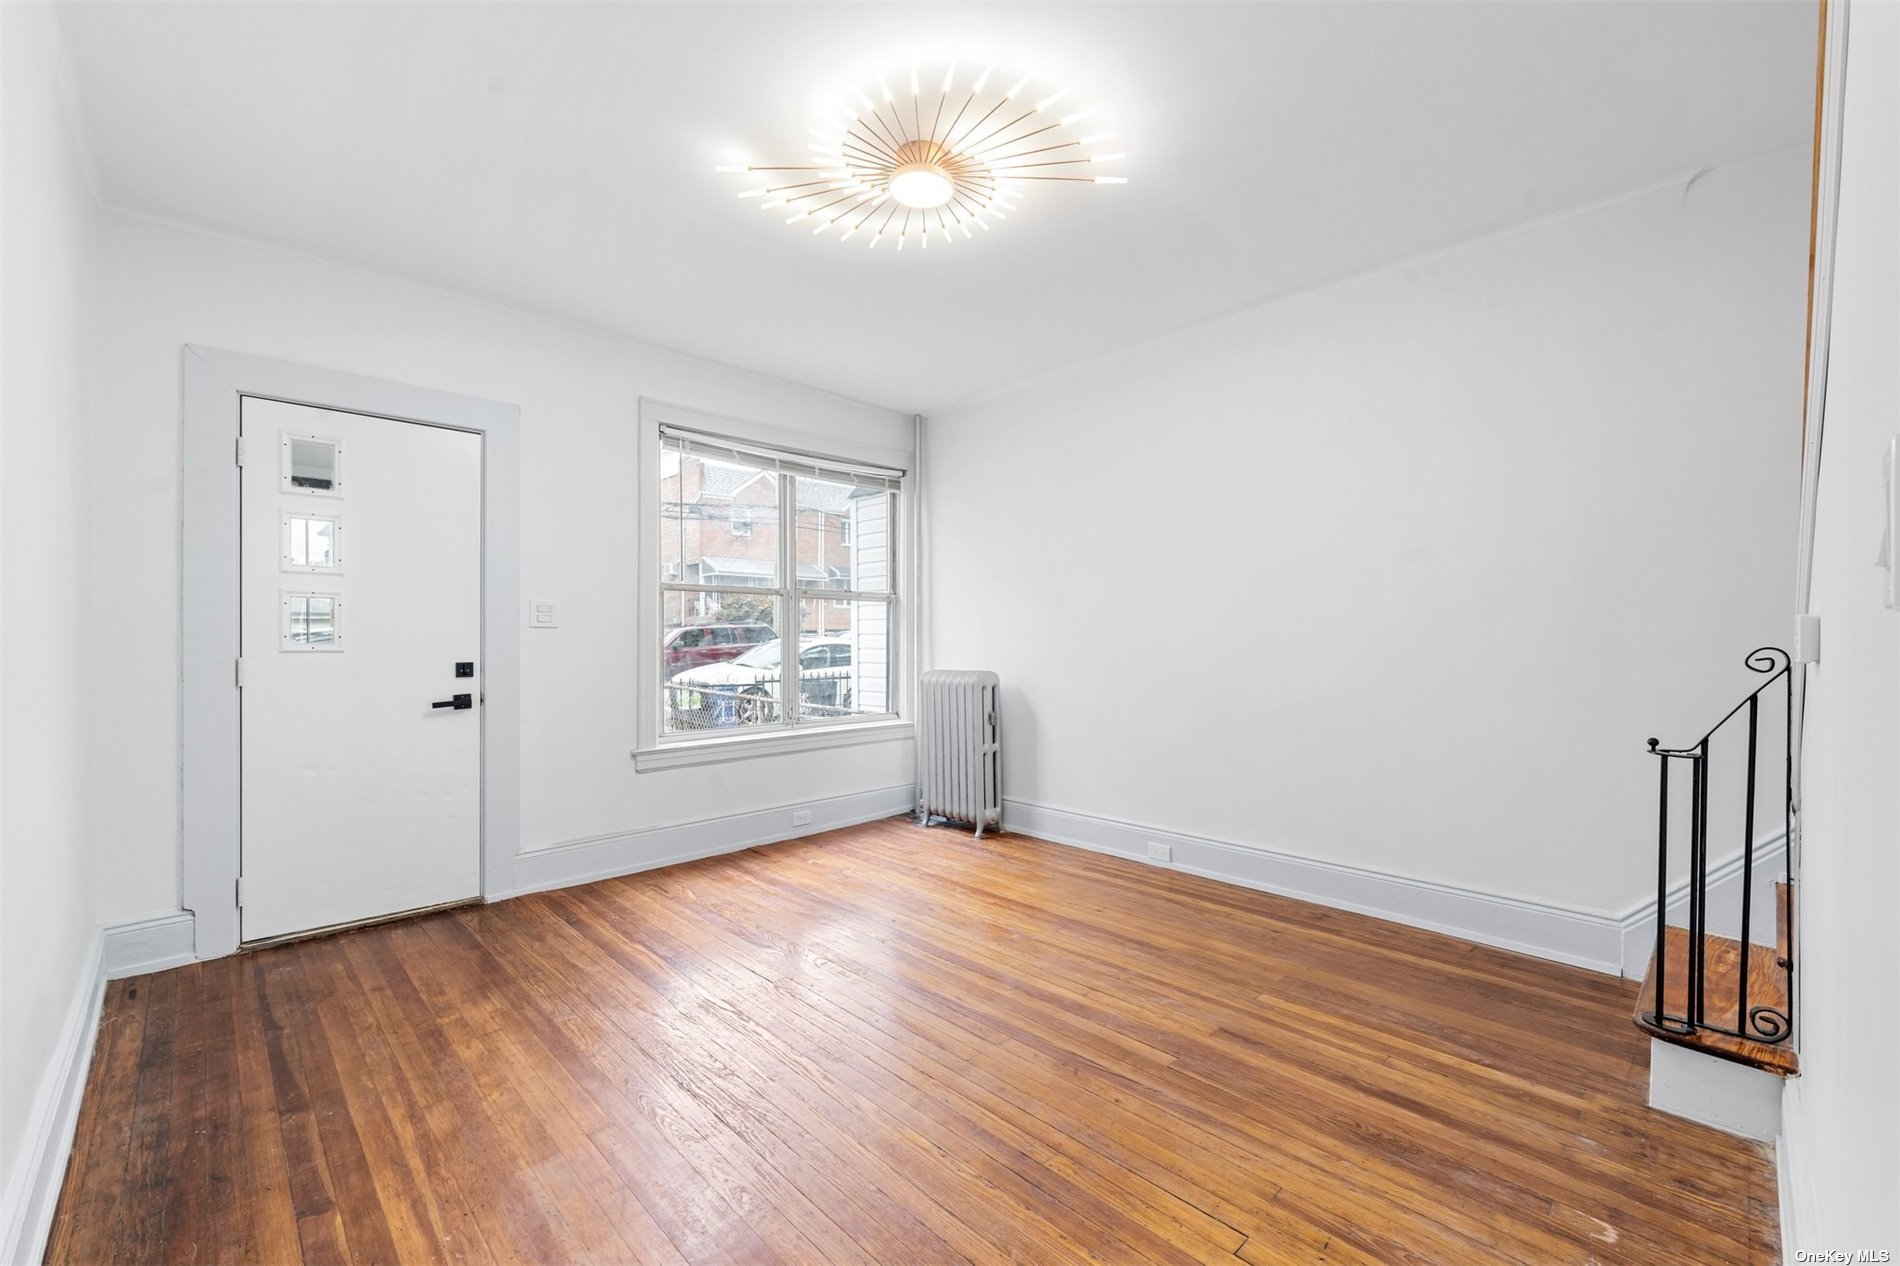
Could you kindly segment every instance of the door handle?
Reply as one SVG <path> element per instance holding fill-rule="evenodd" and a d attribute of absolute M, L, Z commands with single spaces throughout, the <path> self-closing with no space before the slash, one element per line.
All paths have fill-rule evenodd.
<path fill-rule="evenodd" d="M 473 704 L 472 694 L 465 693 L 455 695 L 450 699 L 431 702 L 431 708 L 436 709 L 446 709 L 463 710 L 472 708 Z"/>

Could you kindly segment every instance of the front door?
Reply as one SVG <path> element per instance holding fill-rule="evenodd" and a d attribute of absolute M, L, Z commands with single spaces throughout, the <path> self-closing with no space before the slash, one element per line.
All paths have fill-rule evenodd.
<path fill-rule="evenodd" d="M 241 405 L 241 938 L 253 943 L 468 899 L 480 892 L 482 436 L 469 432 L 246 397 Z"/>

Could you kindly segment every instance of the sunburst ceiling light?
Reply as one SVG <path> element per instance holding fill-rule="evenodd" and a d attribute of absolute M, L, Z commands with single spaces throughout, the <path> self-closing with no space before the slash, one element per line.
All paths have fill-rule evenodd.
<path fill-rule="evenodd" d="M 739 192 L 740 199 L 758 199 L 762 210 L 787 210 L 786 224 L 814 221 L 813 236 L 836 228 L 841 242 L 862 235 L 871 248 L 890 235 L 900 251 L 911 239 L 926 248 L 935 233 L 947 244 L 1015 211 L 1031 183 L 1126 184 L 1124 175 L 1096 174 L 1098 164 L 1119 162 L 1126 156 L 1100 148 L 1115 139 L 1113 132 L 1083 134 L 1079 126 L 1097 115 L 1094 108 L 1059 113 L 1055 108 L 1069 98 L 1067 87 L 1040 97 L 1026 91 L 1037 76 L 1023 73 L 1007 91 L 989 86 L 997 65 L 993 62 L 959 88 L 955 62 L 949 65 L 936 92 L 924 89 L 915 64 L 909 66 L 908 93 L 893 92 L 883 74 L 876 75 L 877 99 L 854 85 L 853 100 L 813 132 L 811 161 L 797 164 L 737 164 L 717 167 L 720 173 L 762 173 L 768 183 Z"/>

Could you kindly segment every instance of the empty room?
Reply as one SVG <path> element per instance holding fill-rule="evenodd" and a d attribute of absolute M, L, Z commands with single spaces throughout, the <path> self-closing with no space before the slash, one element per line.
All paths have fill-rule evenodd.
<path fill-rule="evenodd" d="M 1900 8 L 1894 0 L 1506 0 L 917 4 L 16 0 L 0 5 L 0 1264 L 365 1263 L 1881 1263 L 1900 1255 Z"/>

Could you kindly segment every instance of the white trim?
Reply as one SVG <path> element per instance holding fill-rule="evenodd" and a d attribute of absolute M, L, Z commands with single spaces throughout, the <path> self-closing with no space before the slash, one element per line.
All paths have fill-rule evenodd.
<path fill-rule="evenodd" d="M 1841 178 L 1849 4 L 1830 4 L 1822 37 L 1825 41 L 1820 110 L 1820 130 L 1814 225 L 1813 291 L 1804 418 L 1805 429 L 1797 546 L 1796 613 L 1807 613 L 1812 591 L 1813 553 L 1831 336 L 1831 317 Z"/>
<path fill-rule="evenodd" d="M 1813 1189 L 1805 1177 L 1808 1172 L 1805 1118 L 1803 1108 L 1804 1081 L 1798 1077 L 1786 1078 L 1782 1091 L 1780 1127 L 1775 1140 L 1782 1261 L 1790 1266 L 1797 1261 L 1796 1251 L 1826 1247 L 1817 1243 L 1816 1228 L 1819 1222 Z"/>
<path fill-rule="evenodd" d="M 642 772 L 803 751 L 914 739 L 914 724 L 905 720 L 850 722 L 831 727 L 821 725 L 794 731 L 788 730 L 693 741 L 631 751 L 637 772 Z"/>
<path fill-rule="evenodd" d="M 107 981 L 164 970 L 195 961 L 195 920 L 190 912 L 181 910 L 156 914 L 108 924 L 103 928 L 103 977 Z"/>
<path fill-rule="evenodd" d="M 82 1094 L 88 1076 L 106 981 L 102 970 L 103 934 L 93 931 L 49 1064 L 42 1074 L 31 1103 L 18 1164 L 0 1199 L 0 1263 L 38 1262 L 42 1259 L 75 1135 Z"/>
<path fill-rule="evenodd" d="M 238 468 L 233 460 L 242 397 L 251 396 L 481 433 L 483 444 L 482 876 L 484 893 L 509 891 L 519 844 L 520 424 L 517 406 L 294 363 L 188 345 L 183 348 L 182 751 L 180 874 L 181 906 L 195 914 L 196 958 L 218 957 L 238 949 L 239 927 L 235 890 L 239 867 L 239 695 L 232 668 L 238 656 Z"/>
<path fill-rule="evenodd" d="M 1255 846 L 1184 834 L 1014 799 L 1005 799 L 1004 815 L 1009 831 L 1371 916 L 1606 974 L 1640 977 L 1646 970 L 1653 938 L 1654 899 L 1637 903 L 1618 915 L 1497 894 Z M 1740 856 L 1711 866 L 1714 901 L 1739 900 Z M 1757 869 L 1779 875 L 1780 842 L 1778 838 L 1757 845 Z M 1146 851 L 1150 841 L 1172 846 L 1172 862 L 1152 862 Z M 1671 910 L 1686 896 L 1686 880 L 1671 891 Z"/>
<path fill-rule="evenodd" d="M 588 838 L 520 854 L 516 868 L 517 887 L 506 896 L 556 889 L 737 851 L 912 812 L 915 805 L 915 788 L 909 784 L 647 829 Z M 793 812 L 809 810 L 811 822 L 791 826 Z"/>
<path fill-rule="evenodd" d="M 910 697 L 915 698 L 914 687 L 929 664 L 928 553 L 928 484 L 925 472 L 927 430 L 925 416 L 913 415 L 913 460 L 910 495 L 904 498 L 900 510 L 907 528 L 901 542 L 910 571 L 910 618 L 904 631 L 909 667 L 907 682 Z"/>

